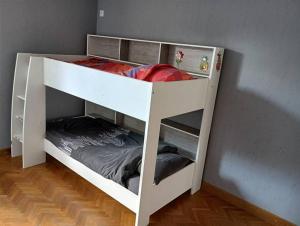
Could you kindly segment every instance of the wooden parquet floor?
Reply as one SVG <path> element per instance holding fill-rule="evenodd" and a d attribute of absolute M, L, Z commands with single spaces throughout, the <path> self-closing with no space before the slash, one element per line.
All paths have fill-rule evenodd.
<path fill-rule="evenodd" d="M 135 216 L 132 212 L 74 173 L 51 158 L 44 164 L 23 170 L 21 167 L 21 158 L 16 158 L 12 159 L 8 154 L 2 153 L 0 156 L 0 226 L 114 226 L 134 226 Z M 205 226 L 267 226 L 268 224 L 244 211 L 221 200 L 205 192 L 201 191 L 192 196 L 187 193 L 183 195 L 153 215 L 150 220 L 150 226 L 194 226 L 198 225 Z"/>

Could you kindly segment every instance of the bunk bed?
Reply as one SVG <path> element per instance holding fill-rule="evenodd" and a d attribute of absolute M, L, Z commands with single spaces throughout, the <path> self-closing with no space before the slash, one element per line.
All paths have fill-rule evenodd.
<path fill-rule="evenodd" d="M 200 189 L 214 106 L 220 74 L 224 49 L 215 47 L 162 42 L 94 35 L 87 35 L 87 56 L 28 54 L 20 52 L 17 56 L 13 94 L 12 117 L 11 122 L 12 156 L 22 155 L 24 168 L 40 164 L 46 162 L 46 152 L 81 176 L 134 212 L 136 216 L 136 226 L 143 226 L 148 224 L 150 215 L 190 189 L 192 194 Z M 90 122 L 108 126 L 120 134 L 133 137 L 142 136 L 138 145 L 140 150 L 139 161 L 139 175 L 131 175 L 135 190 L 126 185 L 100 173 L 83 160 L 66 153 L 54 140 L 62 137 L 51 138 L 49 127 L 54 124 L 46 124 L 46 114 L 45 109 L 46 103 L 45 92 L 47 86 L 85 100 L 85 115 L 75 118 L 61 119 L 75 124 L 79 121 Z M 133 73 L 116 72 L 101 70 L 90 66 L 91 62 L 98 64 L 110 63 L 124 67 L 128 70 L 145 69 L 144 65 L 163 65 L 172 70 L 179 68 L 183 77 L 167 77 L 166 81 L 155 78 L 140 80 L 131 77 Z M 159 154 L 164 152 L 166 146 L 169 153 L 174 154 L 173 148 L 176 148 L 176 158 L 181 160 L 176 163 L 178 167 L 157 181 L 155 180 Z M 203 109 L 201 128 L 195 129 L 181 125 L 167 118 Z"/>

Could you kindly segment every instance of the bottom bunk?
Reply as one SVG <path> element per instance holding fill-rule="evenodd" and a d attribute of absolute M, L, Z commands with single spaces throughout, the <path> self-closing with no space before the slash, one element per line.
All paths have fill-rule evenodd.
<path fill-rule="evenodd" d="M 137 213 L 139 202 L 138 197 L 141 161 L 143 152 L 143 136 L 113 124 L 102 119 L 97 119 L 90 117 L 75 117 L 73 118 L 65 118 L 48 121 L 46 137 L 44 144 L 45 151 L 52 156 L 105 192 L 133 211 Z M 194 164 L 191 160 L 181 154 L 174 145 L 160 141 L 159 143 L 157 159 L 154 182 L 153 184 L 156 195 L 153 199 L 152 212 L 154 212 L 184 192 L 191 188 L 193 176 Z"/>

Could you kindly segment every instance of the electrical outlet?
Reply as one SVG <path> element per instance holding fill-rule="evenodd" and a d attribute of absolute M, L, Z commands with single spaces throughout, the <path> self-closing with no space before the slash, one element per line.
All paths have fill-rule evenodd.
<path fill-rule="evenodd" d="M 99 16 L 102 17 L 104 17 L 104 10 L 101 9 L 99 12 Z"/>

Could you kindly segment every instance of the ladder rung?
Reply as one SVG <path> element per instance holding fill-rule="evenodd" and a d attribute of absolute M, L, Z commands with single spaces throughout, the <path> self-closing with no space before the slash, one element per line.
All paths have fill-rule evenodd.
<path fill-rule="evenodd" d="M 23 121 L 23 115 L 17 115 L 16 118 L 21 121 Z"/>
<path fill-rule="evenodd" d="M 23 143 L 23 139 L 22 135 L 14 135 L 14 138 L 20 142 Z"/>
<path fill-rule="evenodd" d="M 22 100 L 25 101 L 25 97 L 21 95 L 18 95 L 17 97 Z"/>

